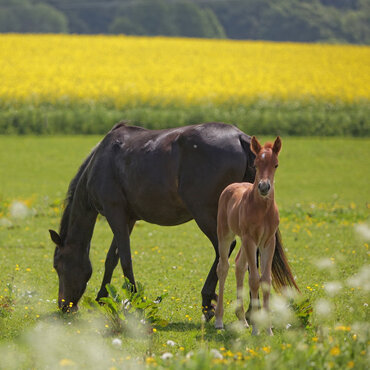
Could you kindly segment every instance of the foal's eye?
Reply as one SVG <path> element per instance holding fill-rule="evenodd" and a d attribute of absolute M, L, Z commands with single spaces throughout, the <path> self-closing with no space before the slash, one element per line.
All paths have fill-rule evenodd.
<path fill-rule="evenodd" d="M 275 167 L 276 169 L 278 166 L 278 164 L 276 164 Z"/>

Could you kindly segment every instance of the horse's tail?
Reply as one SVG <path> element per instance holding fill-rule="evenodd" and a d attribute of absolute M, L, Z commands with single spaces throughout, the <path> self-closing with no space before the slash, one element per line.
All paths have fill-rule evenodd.
<path fill-rule="evenodd" d="M 283 248 L 281 235 L 279 229 L 278 229 L 275 235 L 276 241 L 275 250 L 272 263 L 272 283 L 274 288 L 277 292 L 281 292 L 284 287 L 294 287 L 299 293 L 300 291 L 296 283 L 291 270 L 286 256 Z"/>

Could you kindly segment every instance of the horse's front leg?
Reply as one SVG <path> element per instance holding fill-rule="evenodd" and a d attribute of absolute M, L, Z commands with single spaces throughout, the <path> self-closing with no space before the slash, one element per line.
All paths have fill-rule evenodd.
<path fill-rule="evenodd" d="M 236 277 L 237 293 L 237 305 L 235 313 L 239 320 L 242 325 L 247 328 L 249 327 L 248 322 L 246 321 L 243 302 L 244 288 L 244 281 L 245 273 L 247 269 L 247 257 L 243 247 L 241 248 L 236 258 L 235 263 L 236 267 L 235 272 Z"/>
<path fill-rule="evenodd" d="M 112 204 L 114 205 L 109 204 L 107 205 L 104 213 L 114 235 L 114 241 L 117 247 L 119 257 L 124 275 L 129 281 L 133 286 L 135 290 L 136 288 L 132 264 L 130 244 L 130 226 L 132 223 L 128 217 L 123 207 L 116 203 Z"/>
<path fill-rule="evenodd" d="M 107 293 L 106 285 L 110 283 L 112 278 L 113 272 L 118 263 L 119 259 L 118 249 L 117 244 L 115 240 L 115 238 L 113 238 L 112 242 L 106 257 L 105 264 L 105 268 L 104 275 L 100 290 L 99 291 L 96 299 L 99 303 L 100 298 L 109 296 L 108 295 L 108 291 Z"/>
<path fill-rule="evenodd" d="M 253 317 L 259 308 L 259 299 L 258 292 L 260 284 L 260 278 L 257 265 L 256 256 L 257 246 L 253 240 L 244 234 L 241 239 L 242 239 L 242 247 L 244 250 L 247 257 L 247 261 L 249 268 L 250 272 L 249 277 L 249 284 L 251 295 L 251 307 L 252 335 L 257 335 L 259 332 L 256 321 Z"/>
<path fill-rule="evenodd" d="M 106 288 L 106 284 L 110 284 L 114 270 L 117 265 L 119 260 L 118 246 L 114 236 L 105 261 L 105 268 L 103 280 L 99 291 L 96 299 L 98 302 L 100 298 L 109 296 Z M 129 231 L 131 235 L 131 233 L 136 221 L 132 220 L 129 224 Z"/>
<path fill-rule="evenodd" d="M 270 239 L 269 239 L 264 248 L 261 248 L 261 270 L 262 274 L 260 279 L 263 295 L 263 308 L 269 313 L 269 300 L 270 296 L 271 284 L 272 280 L 271 275 L 272 264 L 275 247 L 275 235 Z M 270 321 L 267 330 L 267 335 L 273 335 Z"/>

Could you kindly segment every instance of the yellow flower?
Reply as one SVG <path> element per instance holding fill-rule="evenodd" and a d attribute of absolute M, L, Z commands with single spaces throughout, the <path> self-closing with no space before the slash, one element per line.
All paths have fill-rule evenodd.
<path fill-rule="evenodd" d="M 147 357 L 145 361 L 146 361 L 147 364 L 155 364 L 156 362 L 155 358 L 151 357 Z"/>
<path fill-rule="evenodd" d="M 63 359 L 59 361 L 59 365 L 63 367 L 70 366 L 74 366 L 75 364 L 72 360 L 68 359 Z"/>
<path fill-rule="evenodd" d="M 340 331 L 350 331 L 351 329 L 350 327 L 344 326 L 339 326 L 335 327 L 335 330 Z"/>
<path fill-rule="evenodd" d="M 333 347 L 330 351 L 330 354 L 333 356 L 338 356 L 340 353 L 341 352 L 338 346 Z"/>
<path fill-rule="evenodd" d="M 2 34 L 0 38 L 0 97 L 1 101 L 32 102 L 38 104 L 46 101 L 52 103 L 64 100 L 77 102 L 106 100 L 118 108 L 128 104 L 148 103 L 170 105 L 179 102 L 186 105 L 208 103 L 218 104 L 228 102 L 232 96 L 234 103 L 244 103 L 261 98 L 287 100 L 293 98 L 351 102 L 370 99 L 370 76 L 367 72 L 370 53 L 368 46 L 350 45 L 333 45 L 220 40 L 149 37 L 56 35 L 30 35 Z M 81 70 L 81 65 L 86 58 L 90 61 Z M 120 57 L 125 49 L 125 58 Z M 351 202 L 350 207 L 355 208 L 355 204 Z"/>
<path fill-rule="evenodd" d="M 270 353 L 271 351 L 271 347 L 267 346 L 266 347 L 262 347 L 262 350 L 267 353 Z"/>
<path fill-rule="evenodd" d="M 318 338 L 317 337 L 313 337 L 312 340 L 313 342 L 317 342 L 318 340 Z"/>
<path fill-rule="evenodd" d="M 354 361 L 349 361 L 347 364 L 347 368 L 353 369 L 351 368 L 353 368 L 355 364 Z"/>

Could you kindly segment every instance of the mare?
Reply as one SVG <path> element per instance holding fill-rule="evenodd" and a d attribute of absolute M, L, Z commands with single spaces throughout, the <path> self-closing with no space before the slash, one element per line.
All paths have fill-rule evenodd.
<path fill-rule="evenodd" d="M 229 267 L 229 256 L 230 244 L 236 235 L 240 236 L 242 244 L 236 259 L 237 308 L 235 312 L 239 320 L 245 327 L 249 327 L 245 317 L 243 302 L 243 283 L 246 270 L 249 266 L 249 284 L 251 296 L 251 317 L 253 326 L 252 335 L 258 334 L 257 324 L 253 319 L 253 315 L 259 307 L 258 291 L 261 284 L 263 295 L 263 308 L 268 311 L 270 290 L 272 279 L 272 269 L 273 263 L 279 263 L 295 287 L 299 291 L 296 285 L 280 243 L 277 248 L 282 258 L 278 261 L 274 258 L 276 239 L 279 223 L 279 213 L 274 197 L 274 177 L 278 162 L 278 155 L 281 149 L 281 140 L 278 136 L 273 144 L 267 143 L 262 147 L 254 135 L 251 141 L 251 150 L 256 156 L 255 160 L 256 174 L 254 183 L 234 183 L 225 188 L 220 197 L 219 202 L 217 223 L 217 230 L 219 245 L 219 262 L 217 268 L 217 272 L 219 280 L 219 295 L 215 313 L 216 317 L 215 326 L 218 330 L 223 328 L 223 303 L 224 287 Z M 257 250 L 259 251 L 261 262 L 261 278 L 259 274 L 257 262 L 258 257 Z M 275 286 L 279 291 L 282 286 L 277 278 Z M 271 327 L 267 327 L 267 334 L 272 335 Z"/>
<path fill-rule="evenodd" d="M 215 258 L 202 289 L 202 308 L 207 320 L 214 316 L 213 300 L 217 301 L 217 296 L 215 292 L 218 279 L 216 271 L 218 259 L 217 218 L 218 199 L 223 189 L 232 182 L 255 181 L 254 155 L 250 149 L 250 137 L 232 125 L 215 122 L 162 130 L 150 130 L 121 123 L 114 126 L 84 161 L 69 186 L 59 232 L 49 230 L 52 241 L 56 244 L 54 255 L 54 265 L 59 278 L 58 306 L 64 311 L 73 311 L 78 308 L 77 304 L 84 292 L 92 273 L 92 268 L 89 257 L 90 243 L 98 212 L 105 217 L 113 233 L 113 239 L 105 261 L 105 271 L 101 287 L 97 296 L 97 300 L 107 295 L 106 284 L 110 282 L 114 268 L 120 260 L 124 274 L 135 287 L 135 282 L 131 258 L 130 235 L 137 219 L 160 225 L 178 225 L 194 219 L 201 230 L 210 239 L 215 251 Z M 231 241 L 230 254 L 235 246 L 235 241 Z"/>

